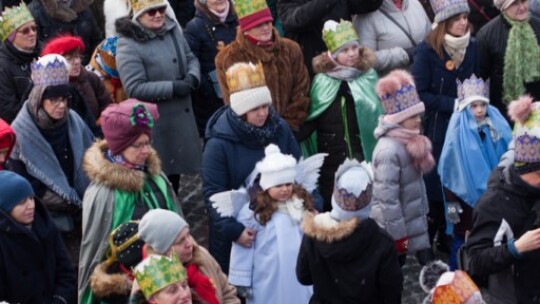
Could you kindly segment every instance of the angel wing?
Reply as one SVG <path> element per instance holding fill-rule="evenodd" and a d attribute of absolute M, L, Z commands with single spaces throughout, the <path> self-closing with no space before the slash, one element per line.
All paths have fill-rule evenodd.
<path fill-rule="evenodd" d="M 312 192 L 316 189 L 319 176 L 320 167 L 323 165 L 324 159 L 329 154 L 325 153 L 319 153 L 311 156 L 305 159 L 301 158 L 298 163 L 296 172 L 295 181 L 303 186 L 308 192 Z"/>
<path fill-rule="evenodd" d="M 236 218 L 239 212 L 244 205 L 249 202 L 249 197 L 247 192 L 245 188 L 240 188 L 240 189 L 221 192 L 215 194 L 210 197 L 210 201 L 212 202 L 212 205 L 221 216 L 226 217 L 234 217 Z"/>

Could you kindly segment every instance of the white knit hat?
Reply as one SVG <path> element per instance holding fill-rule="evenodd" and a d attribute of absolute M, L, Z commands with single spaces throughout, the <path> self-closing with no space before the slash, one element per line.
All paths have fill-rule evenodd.
<path fill-rule="evenodd" d="M 154 209 L 147 212 L 142 218 L 139 224 L 138 234 L 141 239 L 159 254 L 165 254 L 170 248 L 180 233 L 184 228 L 189 227 L 187 222 L 179 215 L 173 211 L 162 209 Z"/>
<path fill-rule="evenodd" d="M 275 186 L 290 183 L 294 183 L 295 179 L 297 160 L 291 155 L 286 155 L 281 153 L 279 147 L 274 144 L 270 144 L 265 149 L 265 158 L 256 164 L 256 169 L 261 175 L 259 183 L 263 190 L 266 190 Z"/>
<path fill-rule="evenodd" d="M 235 113 L 240 116 L 245 114 L 251 110 L 263 105 L 272 105 L 272 99 L 271 94 L 266 84 L 262 63 L 255 64 L 251 63 L 239 62 L 228 68 L 226 72 L 227 83 L 230 93 L 230 106 Z"/>

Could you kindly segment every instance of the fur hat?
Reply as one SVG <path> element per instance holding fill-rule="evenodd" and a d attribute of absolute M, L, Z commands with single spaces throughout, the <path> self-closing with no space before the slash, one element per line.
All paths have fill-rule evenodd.
<path fill-rule="evenodd" d="M 424 104 L 420 99 L 416 90 L 412 76 L 405 70 L 395 70 L 379 80 L 376 86 L 376 90 L 381 100 L 384 110 L 384 120 L 388 122 L 398 124 L 409 118 L 424 112 L 425 108 Z"/>
<path fill-rule="evenodd" d="M 118 155 L 127 148 L 142 134 L 147 134 L 151 139 L 152 135 L 152 128 L 159 118 L 157 107 L 155 104 L 143 102 L 135 99 L 129 99 L 120 103 L 109 104 L 106 109 L 102 112 L 100 120 L 104 136 L 113 155 Z"/>
<path fill-rule="evenodd" d="M 508 114 L 515 123 L 514 127 L 513 136 L 515 147 L 515 157 L 514 166 L 520 174 L 532 172 L 540 170 L 540 102 L 534 102 L 530 96 L 521 96 L 518 100 L 512 101 L 508 107 Z"/>
<path fill-rule="evenodd" d="M 133 21 L 137 20 L 138 18 L 146 12 L 152 9 L 164 8 L 167 6 L 167 2 L 164 0 L 130 0 L 131 5 L 133 13 L 133 17 L 132 18 Z"/>
<path fill-rule="evenodd" d="M 270 9 L 268 7 L 266 0 L 235 0 L 234 3 L 234 7 L 237 14 L 240 27 L 241 31 L 244 32 L 263 23 L 268 22 L 272 22 L 273 20 Z"/>
<path fill-rule="evenodd" d="M 347 159 L 338 168 L 335 174 L 334 186 L 334 190 L 331 201 L 332 205 L 331 217 L 341 221 L 356 217 L 362 219 L 368 218 L 370 213 L 372 196 L 373 173 L 370 165 L 364 162 L 360 163 L 357 160 Z"/>
<path fill-rule="evenodd" d="M 166 254 L 180 233 L 183 229 L 189 227 L 186 221 L 179 215 L 173 211 L 162 209 L 154 209 L 147 212 L 142 218 L 139 224 L 139 235 L 141 239 L 159 254 Z"/>
<path fill-rule="evenodd" d="M 29 182 L 23 177 L 17 174 L 10 171 L 2 170 L 0 173 L 0 210 L 8 213 L 17 205 L 30 196 L 34 197 L 34 192 Z"/>
<path fill-rule="evenodd" d="M 480 78 L 477 78 L 474 74 L 471 77 L 463 81 L 463 83 L 456 79 L 458 91 L 458 112 L 463 110 L 472 103 L 476 101 L 482 101 L 486 103 L 490 103 L 489 96 L 489 80 L 485 82 Z"/>
<path fill-rule="evenodd" d="M 31 64 L 31 78 L 35 87 L 44 87 L 64 85 L 69 85 L 69 70 L 70 66 L 66 59 L 62 56 L 57 54 L 48 54 L 39 58 L 39 60 Z"/>
<path fill-rule="evenodd" d="M 47 42 L 44 47 L 41 53 L 41 57 L 50 54 L 58 54 L 63 56 L 70 53 L 77 51 L 80 53 L 85 53 L 85 46 L 83 40 L 78 36 L 64 35 L 66 36 L 60 36 L 52 39 Z"/>
<path fill-rule="evenodd" d="M 262 189 L 265 190 L 275 186 L 290 183 L 294 183 L 295 179 L 297 160 L 291 155 L 286 155 L 281 153 L 279 147 L 274 144 L 270 144 L 265 149 L 265 156 L 263 160 L 259 161 L 256 165 L 256 169 L 261 175 L 259 183 Z"/>
<path fill-rule="evenodd" d="M 272 105 L 272 99 L 271 94 L 266 84 L 262 63 L 255 64 L 241 62 L 233 65 L 227 69 L 226 74 L 227 84 L 230 94 L 230 104 L 231 108 L 236 114 L 240 116 L 262 105 Z"/>
<path fill-rule="evenodd" d="M 470 9 L 467 0 L 430 0 L 431 6 L 435 15 L 434 20 L 437 24 L 459 14 L 465 13 L 469 13 Z"/>

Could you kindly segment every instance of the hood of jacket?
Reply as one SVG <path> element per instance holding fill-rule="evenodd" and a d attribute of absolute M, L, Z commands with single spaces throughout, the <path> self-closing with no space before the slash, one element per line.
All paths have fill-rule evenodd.
<path fill-rule="evenodd" d="M 71 22 L 77 19 L 77 14 L 89 8 L 93 1 L 94 0 L 73 0 L 71 7 L 66 7 L 58 4 L 58 0 L 39 0 L 43 6 L 44 9 L 47 15 L 55 19 L 65 22 Z"/>
<path fill-rule="evenodd" d="M 530 185 L 521 179 L 519 175 L 515 169 L 512 163 L 502 167 L 498 167 L 491 175 L 488 181 L 488 189 L 493 187 L 497 187 L 507 192 L 512 193 L 513 196 L 521 197 L 525 200 L 536 200 L 540 195 L 540 189 Z"/>
<path fill-rule="evenodd" d="M 121 36 L 132 39 L 138 42 L 146 42 L 158 36 L 158 34 L 153 31 L 146 29 L 139 24 L 135 22 L 133 22 L 130 16 L 126 16 L 118 19 L 115 21 L 115 25 L 117 33 Z M 165 23 L 164 25 L 166 33 L 178 26 L 178 24 L 167 16 L 165 16 Z"/>
<path fill-rule="evenodd" d="M 5 158 L 8 159 L 12 151 L 16 141 L 16 137 L 15 133 L 8 123 L 7 124 L 4 120 L 0 119 L 0 139 L 6 138 L 6 137 L 10 138 L 11 144 L 11 145 L 8 149 L 7 154 Z M 0 163 L 0 170 L 3 169 L 3 164 Z"/>
<path fill-rule="evenodd" d="M 97 140 L 86 152 L 83 159 L 83 167 L 89 178 L 93 183 L 100 184 L 110 188 L 130 192 L 139 192 L 143 187 L 146 173 L 138 170 L 130 169 L 119 164 L 112 163 L 105 158 L 105 154 L 108 149 L 108 146 L 105 140 Z M 147 172 L 152 176 L 158 176 L 161 172 L 161 162 L 156 151 L 153 148 L 147 160 Z"/>
<path fill-rule="evenodd" d="M 129 295 L 133 283 L 127 274 L 121 272 L 119 273 L 106 273 L 106 265 L 104 261 L 94 268 L 94 270 L 90 278 L 90 286 L 92 290 L 93 294 L 99 298 L 105 298 L 117 295 L 122 295 L 126 296 Z"/>
<path fill-rule="evenodd" d="M 369 69 L 374 67 L 376 62 L 376 58 L 375 54 L 371 49 L 361 46 L 358 48 L 359 56 L 357 61 L 354 67 L 363 73 L 367 72 Z M 327 52 L 325 52 L 313 58 L 312 65 L 313 63 L 313 69 L 315 73 L 326 73 L 332 71 L 336 64 L 328 57 Z"/>
<path fill-rule="evenodd" d="M 315 216 L 311 214 L 305 214 L 302 226 L 304 234 L 316 240 L 315 246 L 324 258 L 333 261 L 350 261 L 358 258 L 358 253 L 370 246 L 371 242 L 378 241 L 372 237 L 377 232 L 378 226 L 373 220 L 369 219 L 361 220 L 354 218 L 341 222 L 337 221 L 331 217 L 329 211 Z"/>

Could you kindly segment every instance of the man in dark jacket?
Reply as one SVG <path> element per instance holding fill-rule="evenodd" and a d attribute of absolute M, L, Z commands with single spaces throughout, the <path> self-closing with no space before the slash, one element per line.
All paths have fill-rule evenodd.
<path fill-rule="evenodd" d="M 29 182 L 22 177 L 10 171 L 0 171 L 0 301 L 6 301 L 10 303 L 23 303 L 34 304 L 51 303 L 55 304 L 76 303 L 76 277 L 74 269 L 60 235 L 46 210 L 39 202 L 34 200 L 34 193 Z"/>
<path fill-rule="evenodd" d="M 538 213 L 540 192 L 540 151 L 536 144 L 540 139 L 539 122 L 534 118 L 516 122 L 514 138 L 515 144 L 515 158 L 513 162 L 498 168 L 493 172 L 488 183 L 488 191 L 478 200 L 473 216 L 474 223 L 466 245 L 469 255 L 469 272 L 472 276 L 483 277 L 489 276 L 489 292 L 493 303 L 537 303 L 540 299 L 540 229 Z M 534 103 L 531 107 L 531 99 L 521 99 L 515 104 L 511 103 L 509 113 L 511 117 L 516 117 L 515 109 L 520 107 L 532 112 L 529 117 L 538 117 L 540 103 Z"/>

